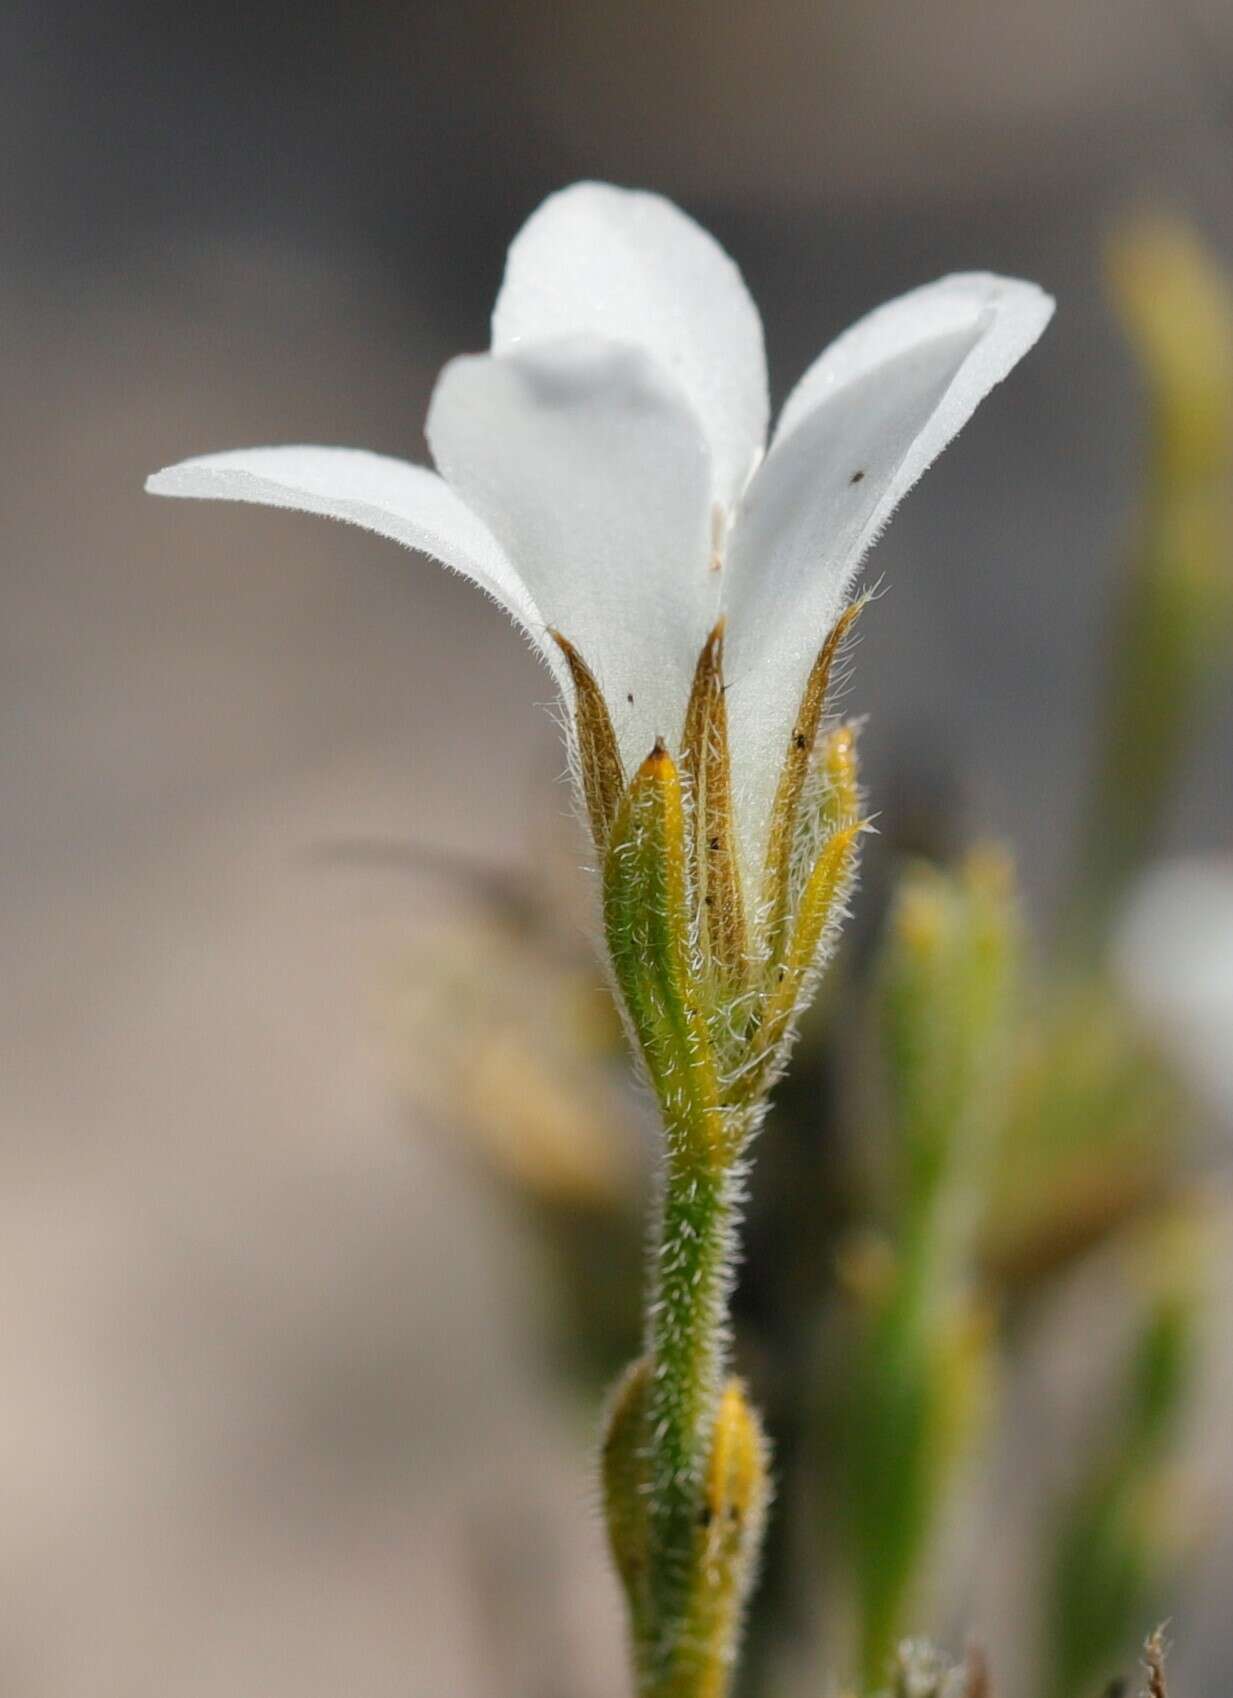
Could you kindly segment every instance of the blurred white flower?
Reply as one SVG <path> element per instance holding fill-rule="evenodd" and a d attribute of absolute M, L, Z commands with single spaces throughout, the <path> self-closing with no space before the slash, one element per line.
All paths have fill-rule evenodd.
<path fill-rule="evenodd" d="M 1233 1125 L 1233 861 L 1182 859 L 1154 868 L 1139 882 L 1114 938 L 1113 963 L 1120 982 L 1138 1012 L 1194 1089 L 1222 1119 Z"/>
<path fill-rule="evenodd" d="M 769 404 L 761 321 L 736 266 L 706 232 L 660 196 L 583 182 L 548 198 L 513 241 L 494 313 L 491 352 L 452 360 L 439 376 L 426 429 L 437 472 L 359 450 L 301 447 L 244 450 L 197 458 L 154 475 L 146 487 L 159 494 L 244 500 L 316 512 L 357 523 L 433 556 L 488 591 L 526 631 L 569 702 L 569 672 L 550 632 L 566 636 L 600 682 L 626 763 L 636 767 L 659 736 L 676 743 L 701 647 L 724 613 L 733 792 L 746 865 L 759 865 L 772 800 L 802 689 L 866 552 L 902 496 L 1043 331 L 1054 305 L 1035 285 L 984 274 L 955 275 L 909 293 L 858 322 L 821 355 L 790 394 L 767 452 Z"/>

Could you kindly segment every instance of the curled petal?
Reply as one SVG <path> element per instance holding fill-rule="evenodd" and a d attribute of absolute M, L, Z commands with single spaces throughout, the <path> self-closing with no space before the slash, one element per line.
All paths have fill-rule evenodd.
<path fill-rule="evenodd" d="M 1053 311 L 1050 299 L 1032 285 L 980 276 L 952 278 L 904 297 L 859 322 L 823 355 L 790 396 L 769 455 L 751 485 L 739 512 L 729 550 L 724 598 L 728 621 L 734 775 L 741 796 L 747 867 L 759 866 L 784 744 L 820 644 L 837 619 L 866 552 L 900 500 L 966 421 L 980 401 L 1035 341 Z"/>
<path fill-rule="evenodd" d="M 560 683 L 566 677 L 561 654 L 550 639 L 531 593 L 485 525 L 434 472 L 397 459 L 353 449 L 291 446 L 237 450 L 194 458 L 153 474 L 146 482 L 147 491 L 165 496 L 230 500 L 284 508 L 331 517 L 360 526 L 430 556 L 468 578 L 498 601 L 527 633 Z"/>
<path fill-rule="evenodd" d="M 898 297 L 869 313 L 836 338 L 803 375 L 786 400 L 775 431 L 776 444 L 785 438 L 831 393 L 934 338 L 980 326 L 982 331 L 972 356 L 957 373 L 945 402 L 919 450 L 920 461 L 912 475 L 912 482 L 963 425 L 987 393 L 1007 375 L 1041 335 L 1055 308 L 1052 298 L 1035 284 L 988 273 L 954 274 Z"/>
<path fill-rule="evenodd" d="M 544 618 L 574 646 L 603 691 L 624 760 L 632 771 L 658 736 L 675 739 L 684 714 L 695 659 L 714 617 L 717 583 L 710 566 L 710 460 L 691 407 L 642 351 L 583 337 L 505 355 L 464 357 L 449 363 L 439 380 L 428 418 L 427 435 L 438 467 L 462 500 L 482 518 L 525 580 Z"/>
<path fill-rule="evenodd" d="M 641 347 L 681 388 L 699 415 L 712 449 L 716 499 L 727 507 L 736 500 L 766 440 L 768 399 L 761 320 L 738 269 L 716 241 L 683 212 L 658 195 L 584 181 L 551 196 L 530 218 L 510 247 L 505 277 L 493 316 L 493 351 L 499 353 L 584 332 Z"/>

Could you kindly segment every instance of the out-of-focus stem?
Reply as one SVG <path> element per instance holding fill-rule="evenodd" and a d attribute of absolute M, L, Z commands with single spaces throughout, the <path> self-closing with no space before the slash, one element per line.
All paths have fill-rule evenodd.
<path fill-rule="evenodd" d="M 1126 227 L 1110 247 L 1108 273 L 1116 307 L 1146 383 L 1149 406 L 1148 466 L 1141 516 L 1113 625 L 1109 680 L 1089 808 L 1072 937 L 1083 946 L 1099 948 L 1113 907 L 1127 879 L 1148 855 L 1174 794 L 1186 746 L 1211 675 L 1225 661 L 1233 624 L 1233 288 L 1192 231 L 1176 222 L 1146 218 Z"/>

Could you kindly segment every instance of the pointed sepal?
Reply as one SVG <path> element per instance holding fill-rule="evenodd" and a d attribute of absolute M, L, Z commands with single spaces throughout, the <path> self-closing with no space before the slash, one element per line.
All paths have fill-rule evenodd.
<path fill-rule="evenodd" d="M 596 849 L 602 854 L 626 785 L 625 772 L 607 704 L 596 680 L 580 653 L 566 637 L 554 630 L 551 635 L 565 656 L 575 691 L 575 739 L 583 792 Z"/>
<path fill-rule="evenodd" d="M 786 750 L 772 810 L 763 875 L 762 896 L 764 954 L 775 959 L 791 920 L 793 872 L 797 853 L 799 819 L 812 768 L 819 731 L 825 714 L 835 663 L 865 603 L 862 598 L 845 609 L 821 647 L 806 684 Z"/>
<path fill-rule="evenodd" d="M 733 806 L 726 693 L 723 675 L 723 622 L 718 621 L 698 658 L 682 738 L 682 763 L 691 798 L 690 831 L 694 897 L 698 909 L 701 955 L 721 987 L 731 995 L 742 989 L 747 967 L 747 937 Z"/>

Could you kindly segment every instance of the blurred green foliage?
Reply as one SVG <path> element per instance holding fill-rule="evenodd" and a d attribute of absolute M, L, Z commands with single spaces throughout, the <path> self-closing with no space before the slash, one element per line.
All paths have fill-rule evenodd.
<path fill-rule="evenodd" d="M 1107 271 L 1114 305 L 1136 356 L 1148 402 L 1147 460 L 1141 505 L 1114 616 L 1102 736 L 1088 825 L 1078 934 L 1097 942 L 1128 877 L 1152 849 L 1185 765 L 1186 744 L 1214 676 L 1226 667 L 1233 634 L 1233 502 L 1233 288 L 1189 227 L 1175 220 L 1152 217 L 1127 224 L 1110 244 Z"/>
<path fill-rule="evenodd" d="M 1192 1380 L 1198 1343 L 1197 1320 L 1201 1288 L 1196 1250 L 1203 1236 L 1199 1222 L 1181 1213 L 1156 1227 L 1155 1264 L 1112 1408 L 1083 1472 L 1056 1517 L 1046 1585 L 1046 1689 L 1051 1698 L 1076 1698 L 1104 1690 L 1123 1670 L 1139 1626 L 1159 1608 L 1159 1594 L 1179 1553 L 1179 1520 L 1173 1446 Z"/>
<path fill-rule="evenodd" d="M 859 1667 L 868 1686 L 877 1686 L 885 1675 L 953 1464 L 971 1444 L 988 1400 L 990 1327 L 975 1273 L 975 1249 L 1004 1110 L 1019 949 L 1019 927 L 1009 871 L 1000 858 L 984 853 L 952 877 L 922 866 L 904 876 L 890 920 L 878 990 L 891 1104 L 884 1264 L 872 1277 L 848 1279 L 857 1307 L 836 1362 L 843 1408 L 836 1435 L 834 1479 L 840 1484 L 856 1600 Z"/>

